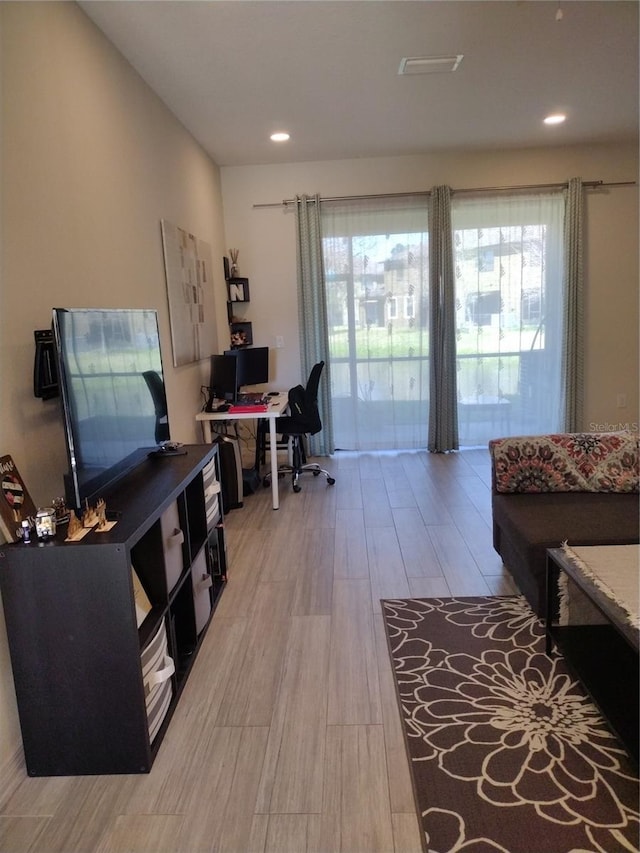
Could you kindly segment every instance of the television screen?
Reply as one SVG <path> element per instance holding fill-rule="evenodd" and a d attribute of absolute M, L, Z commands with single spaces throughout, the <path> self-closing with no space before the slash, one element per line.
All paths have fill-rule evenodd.
<path fill-rule="evenodd" d="M 214 397 L 230 401 L 235 403 L 238 385 L 238 379 L 237 374 L 238 364 L 234 353 L 233 355 L 225 354 L 216 354 L 211 356 L 211 364 L 209 386 L 210 390 Z"/>
<path fill-rule="evenodd" d="M 251 348 L 229 350 L 225 352 L 225 355 L 230 355 L 235 357 L 238 362 L 238 387 L 242 387 L 269 383 L 269 347 L 249 347 Z"/>
<path fill-rule="evenodd" d="M 107 486 L 131 470 L 162 442 L 170 438 L 157 317 L 154 309 L 57 309 L 53 309 L 53 325 L 70 474 L 65 478 L 67 503 L 72 508 L 82 508 L 86 499 L 93 502 Z"/>

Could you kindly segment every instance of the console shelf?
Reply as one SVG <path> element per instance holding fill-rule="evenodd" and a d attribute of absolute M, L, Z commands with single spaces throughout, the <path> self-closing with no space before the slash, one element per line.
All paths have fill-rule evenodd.
<path fill-rule="evenodd" d="M 190 445 L 185 455 L 148 459 L 104 495 L 109 513 L 118 513 L 118 523 L 107 532 L 90 531 L 80 542 L 64 542 L 66 528 L 50 543 L 0 545 L 0 580 L 27 770 L 30 776 L 136 773 L 149 772 L 197 654 L 226 579 L 226 560 L 217 446 Z M 137 618 L 134 594 L 134 570 L 150 604 L 146 617 Z"/>

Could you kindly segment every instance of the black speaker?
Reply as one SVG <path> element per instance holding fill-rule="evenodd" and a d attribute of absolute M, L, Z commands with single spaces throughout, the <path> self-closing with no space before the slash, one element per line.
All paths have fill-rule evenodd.
<path fill-rule="evenodd" d="M 243 476 L 238 437 L 221 434 L 216 436 L 214 443 L 218 444 L 220 463 L 220 475 L 223 504 L 223 510 L 226 515 L 230 510 L 243 507 Z"/>

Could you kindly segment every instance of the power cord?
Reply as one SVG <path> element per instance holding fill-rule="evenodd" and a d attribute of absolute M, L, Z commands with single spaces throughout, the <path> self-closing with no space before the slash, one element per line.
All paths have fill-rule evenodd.
<path fill-rule="evenodd" d="M 205 410 L 207 403 L 212 393 L 211 389 L 207 386 L 201 386 L 200 390 L 202 401 L 201 411 Z"/>

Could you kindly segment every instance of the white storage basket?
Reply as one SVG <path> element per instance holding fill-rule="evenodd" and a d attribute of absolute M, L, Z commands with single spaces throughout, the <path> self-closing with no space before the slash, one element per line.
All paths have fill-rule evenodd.
<path fill-rule="evenodd" d="M 207 569 L 205 550 L 204 547 L 192 565 L 192 581 L 196 627 L 196 632 L 199 635 L 206 625 L 210 617 L 212 608 L 210 590 L 212 586 L 212 579 Z"/>
<path fill-rule="evenodd" d="M 167 588 L 170 593 L 181 576 L 184 566 L 183 553 L 184 534 L 180 526 L 178 504 L 174 501 L 161 516 L 161 524 L 163 548 Z"/>
<path fill-rule="evenodd" d="M 217 479 L 216 472 L 215 460 L 211 460 L 203 469 L 203 482 L 206 514 L 207 529 L 209 533 L 219 522 L 221 517 L 220 510 L 220 494 L 221 488 L 220 483 Z"/>
<path fill-rule="evenodd" d="M 175 672 L 175 665 L 173 660 L 168 654 L 166 627 L 163 621 L 156 633 L 141 653 L 142 670 L 150 740 L 153 741 L 164 719 L 172 698 L 173 690 L 171 677 Z"/>

